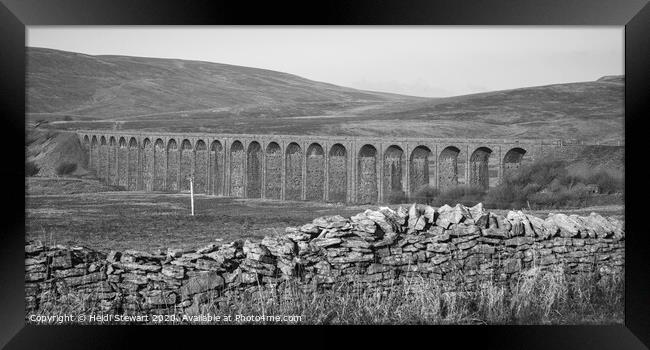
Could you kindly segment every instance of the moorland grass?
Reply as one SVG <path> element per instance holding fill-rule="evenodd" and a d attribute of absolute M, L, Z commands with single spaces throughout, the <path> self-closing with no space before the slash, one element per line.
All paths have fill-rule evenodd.
<path fill-rule="evenodd" d="M 624 299 L 624 283 L 622 275 L 609 275 L 601 276 L 596 273 L 569 275 L 560 267 L 546 271 L 536 267 L 524 272 L 509 288 L 488 281 L 480 283 L 474 291 L 443 292 L 435 281 L 422 278 L 404 279 L 387 293 L 369 292 L 353 284 L 338 284 L 317 293 L 305 293 L 294 283 L 285 283 L 276 289 L 259 287 L 226 300 L 226 304 L 214 297 L 203 306 L 200 314 L 229 315 L 233 321 L 227 323 L 258 324 L 287 323 L 270 320 L 261 321 L 247 320 L 235 321 L 237 315 L 252 316 L 270 315 L 277 316 L 289 315 L 302 317 L 298 323 L 305 324 L 618 324 L 623 322 Z M 72 293 L 54 301 L 46 307 L 28 315 L 88 314 L 94 299 L 93 295 Z M 182 319 L 183 314 L 170 307 L 165 312 L 177 315 L 175 323 L 190 323 Z"/>

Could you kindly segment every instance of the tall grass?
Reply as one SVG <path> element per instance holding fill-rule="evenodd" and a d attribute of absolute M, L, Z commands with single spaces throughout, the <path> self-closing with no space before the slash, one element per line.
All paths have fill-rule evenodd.
<path fill-rule="evenodd" d="M 474 289 L 465 291 L 445 292 L 437 281 L 416 276 L 393 281 L 393 288 L 385 292 L 373 292 L 363 288 L 360 282 L 337 284 L 314 293 L 305 292 L 296 282 L 286 282 L 277 287 L 257 286 L 244 293 L 232 293 L 220 298 L 215 295 L 198 311 L 202 314 L 230 315 L 233 323 L 287 323 L 273 320 L 259 321 L 235 321 L 237 315 L 254 316 L 280 316 L 287 315 L 302 316 L 298 322 L 306 324 L 534 324 L 580 324 L 591 323 L 606 324 L 623 322 L 623 276 L 601 276 L 596 273 L 581 275 L 567 275 L 561 267 L 546 272 L 538 268 L 532 268 L 521 275 L 510 287 L 490 281 L 482 282 Z M 40 314 L 81 313 L 80 308 L 87 308 L 89 304 L 79 297 L 69 297 L 62 302 L 66 304 L 39 311 Z M 171 306 L 167 311 L 176 313 Z"/>

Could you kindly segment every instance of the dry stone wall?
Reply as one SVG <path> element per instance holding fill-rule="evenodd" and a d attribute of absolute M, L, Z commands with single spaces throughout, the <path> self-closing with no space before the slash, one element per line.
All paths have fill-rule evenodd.
<path fill-rule="evenodd" d="M 240 240 L 224 244 L 210 244 L 195 250 L 168 249 L 154 252 L 128 251 L 100 252 L 84 247 L 45 246 L 39 242 L 28 242 L 25 247 L 26 259 L 26 304 L 29 311 L 46 310 L 65 300 L 84 297 L 87 310 L 135 314 L 174 312 L 198 314 L 207 303 L 228 308 L 228 301 L 242 293 L 277 288 L 286 283 L 295 283 L 305 293 L 312 293 L 341 283 L 371 292 L 386 292 L 411 279 L 426 279 L 436 283 L 446 292 L 469 291 L 486 281 L 507 286 L 533 267 L 544 269 L 562 267 L 566 273 L 622 274 L 624 267 L 624 230 L 622 221 L 593 213 L 587 216 L 551 214 L 545 219 L 515 211 L 503 216 L 485 211 L 481 205 L 469 208 L 459 205 L 436 208 L 415 204 L 409 208 L 367 210 L 349 218 L 338 216 L 320 217 L 305 225 L 287 228 L 284 234 L 269 236 L 258 242 Z"/>

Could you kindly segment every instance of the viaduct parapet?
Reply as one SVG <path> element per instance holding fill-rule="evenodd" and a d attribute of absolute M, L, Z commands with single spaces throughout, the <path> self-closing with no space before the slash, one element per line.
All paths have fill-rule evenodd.
<path fill-rule="evenodd" d="M 90 168 L 106 183 L 121 186 L 130 191 L 155 191 L 176 192 L 189 191 L 189 175 L 194 176 L 194 192 L 214 195 L 247 198 L 365 203 L 387 202 L 393 196 L 412 194 L 424 186 L 430 185 L 442 189 L 464 184 L 486 188 L 496 186 L 506 174 L 524 163 L 550 153 L 565 153 L 585 146 L 565 143 L 561 140 L 521 140 L 442 138 L 360 137 L 240 134 L 180 133 L 81 130 L 76 132 L 88 156 Z"/>

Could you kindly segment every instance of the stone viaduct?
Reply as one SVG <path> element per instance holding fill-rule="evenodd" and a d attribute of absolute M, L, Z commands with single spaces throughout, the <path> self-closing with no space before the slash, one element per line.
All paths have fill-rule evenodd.
<path fill-rule="evenodd" d="M 81 130 L 76 132 L 88 155 L 89 165 L 104 182 L 133 191 L 154 191 L 177 192 L 189 191 L 189 174 L 194 176 L 194 192 L 199 193 L 246 198 L 364 203 L 387 202 L 392 195 L 411 194 L 427 184 L 443 190 L 463 183 L 486 188 L 497 185 L 508 171 L 545 154 L 561 152 L 568 147 L 562 140 L 507 140 L 485 139 L 311 136 L 190 133 L 177 133 L 95 130 Z"/>

